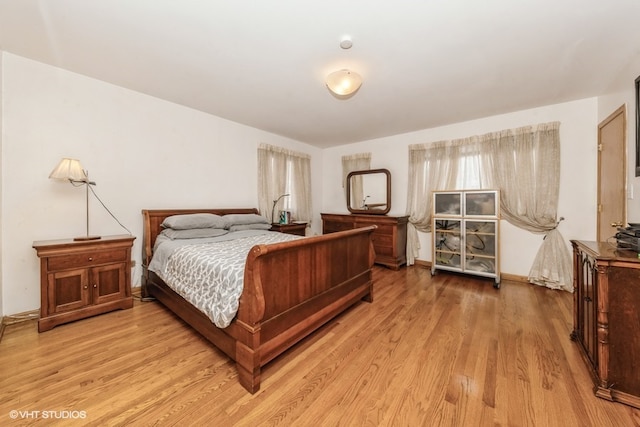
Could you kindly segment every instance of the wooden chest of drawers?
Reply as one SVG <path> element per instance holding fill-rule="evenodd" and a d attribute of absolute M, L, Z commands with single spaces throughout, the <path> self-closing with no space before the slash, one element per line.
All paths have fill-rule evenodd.
<path fill-rule="evenodd" d="M 574 326 L 570 337 L 577 342 L 594 382 L 596 396 L 609 400 L 618 401 L 640 409 L 640 329 L 640 260 L 635 252 L 618 250 L 607 243 L 589 242 L 572 240 L 574 273 Z"/>
<path fill-rule="evenodd" d="M 406 263 L 407 216 L 397 217 L 382 215 L 348 214 L 327 214 L 323 213 L 321 216 L 323 224 L 323 234 L 374 225 L 378 226 L 373 235 L 373 242 L 376 254 L 375 262 L 396 270 Z"/>
<path fill-rule="evenodd" d="M 132 308 L 133 304 L 131 293 L 131 249 L 135 237 L 127 235 L 120 236 L 105 236 L 98 240 L 76 241 L 70 239 L 61 240 L 39 241 L 32 243 L 40 260 L 41 269 L 41 304 L 38 331 L 43 332 L 61 324 L 118 309 Z"/>

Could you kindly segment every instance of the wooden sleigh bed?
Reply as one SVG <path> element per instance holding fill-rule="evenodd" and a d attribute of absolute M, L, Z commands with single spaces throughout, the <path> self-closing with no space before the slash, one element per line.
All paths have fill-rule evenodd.
<path fill-rule="evenodd" d="M 156 239 L 162 229 L 161 224 L 168 216 L 198 213 L 212 213 L 217 215 L 258 213 L 257 209 L 180 209 L 176 210 L 143 210 L 143 258 L 142 297 L 154 297 L 236 362 L 240 384 L 252 394 L 260 389 L 261 368 L 266 364 L 334 317 L 360 300 L 372 302 L 372 268 L 375 256 L 371 238 L 374 226 L 273 244 L 253 246 L 247 257 L 244 273 L 244 285 L 236 316 L 227 328 L 217 328 L 209 318 L 166 285 L 158 275 L 148 269 Z"/>

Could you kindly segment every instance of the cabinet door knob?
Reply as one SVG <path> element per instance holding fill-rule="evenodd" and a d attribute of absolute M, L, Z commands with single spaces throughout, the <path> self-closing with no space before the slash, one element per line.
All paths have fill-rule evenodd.
<path fill-rule="evenodd" d="M 91 257 L 88 258 L 89 261 L 93 261 L 93 258 Z"/>
<path fill-rule="evenodd" d="M 89 287 L 86 285 L 84 285 L 83 288 L 86 289 Z"/>
<path fill-rule="evenodd" d="M 96 288 L 97 288 L 97 284 L 94 284 L 93 287 Z"/>
<path fill-rule="evenodd" d="M 587 296 L 585 296 L 584 299 L 586 302 L 591 302 L 592 300 L 593 299 Z"/>

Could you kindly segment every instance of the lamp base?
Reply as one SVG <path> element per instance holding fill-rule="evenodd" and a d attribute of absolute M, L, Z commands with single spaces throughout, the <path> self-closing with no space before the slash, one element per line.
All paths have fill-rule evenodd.
<path fill-rule="evenodd" d="M 101 239 L 101 236 L 91 236 L 87 235 L 87 236 L 74 237 L 73 240 L 76 241 L 83 241 L 96 240 Z"/>

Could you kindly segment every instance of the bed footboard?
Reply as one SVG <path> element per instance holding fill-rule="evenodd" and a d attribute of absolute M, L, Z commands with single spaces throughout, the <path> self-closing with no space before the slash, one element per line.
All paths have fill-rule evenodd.
<path fill-rule="evenodd" d="M 260 383 L 260 368 L 332 318 L 360 300 L 373 301 L 372 278 L 372 268 L 375 256 L 371 236 L 375 226 L 363 228 L 276 244 L 255 246 L 248 255 L 244 279 L 244 290 L 241 298 L 235 327 L 239 328 L 236 347 L 236 358 L 241 384 L 251 392 L 257 391 Z"/>

